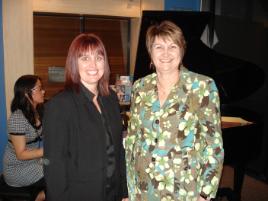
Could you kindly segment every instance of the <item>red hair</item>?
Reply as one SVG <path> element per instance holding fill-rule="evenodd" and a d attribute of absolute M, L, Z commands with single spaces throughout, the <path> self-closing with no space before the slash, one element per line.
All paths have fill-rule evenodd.
<path fill-rule="evenodd" d="M 103 43 L 99 37 L 94 34 L 90 33 L 82 33 L 77 36 L 72 42 L 69 48 L 69 49 L 66 61 L 65 70 L 65 89 L 75 89 L 78 93 L 79 91 L 80 80 L 80 76 L 78 68 L 78 59 L 87 52 L 90 51 L 95 52 L 98 54 L 102 55 L 104 58 L 104 73 L 98 83 L 98 89 L 100 94 L 104 96 L 109 95 L 109 86 L 110 68 L 108 63 L 108 59 L 104 44 Z"/>

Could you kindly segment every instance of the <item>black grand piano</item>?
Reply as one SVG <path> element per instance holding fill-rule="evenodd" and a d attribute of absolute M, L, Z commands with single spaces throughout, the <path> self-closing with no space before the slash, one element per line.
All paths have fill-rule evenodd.
<path fill-rule="evenodd" d="M 170 20 L 177 24 L 183 31 L 187 42 L 187 48 L 183 63 L 187 68 L 195 72 L 210 76 L 214 79 L 219 90 L 221 105 L 221 114 L 224 116 L 240 117 L 254 123 L 247 125 L 227 128 L 223 129 L 223 140 L 225 152 L 225 159 L 223 163 L 234 166 L 234 180 L 233 189 L 219 189 L 218 194 L 219 197 L 226 196 L 228 200 L 241 201 L 241 192 L 246 166 L 249 161 L 256 158 L 260 154 L 262 133 L 262 118 L 255 112 L 251 111 L 246 108 L 236 106 L 232 104 L 239 100 L 242 100 L 250 95 L 263 85 L 264 81 L 264 73 L 261 68 L 249 62 L 221 54 L 206 46 L 200 39 L 203 32 L 207 24 L 211 23 L 213 16 L 210 12 L 166 11 L 143 11 L 135 68 L 134 75 L 134 80 L 152 73 L 152 69 L 149 68 L 150 60 L 145 44 L 145 37 L 147 28 L 152 24 L 157 23 L 163 20 Z"/>

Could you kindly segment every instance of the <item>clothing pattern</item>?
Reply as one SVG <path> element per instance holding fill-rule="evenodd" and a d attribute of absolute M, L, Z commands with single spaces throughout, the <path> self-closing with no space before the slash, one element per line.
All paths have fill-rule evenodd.
<path fill-rule="evenodd" d="M 8 131 L 9 135 L 8 138 L 9 141 L 6 146 L 3 158 L 4 162 L 3 163 L 3 173 L 6 183 L 11 186 L 18 187 L 27 186 L 32 184 L 40 180 L 43 176 L 43 168 L 41 162 L 40 164 L 40 159 L 22 160 L 17 159 L 15 152 L 14 146 L 12 144 L 10 140 L 10 135 L 24 135 L 26 140 L 26 149 L 34 149 L 40 147 L 40 138 L 42 130 L 42 127 L 38 128 L 34 128 L 28 121 L 23 114 L 21 110 L 17 110 L 13 112 L 8 120 Z"/>
<path fill-rule="evenodd" d="M 127 175 L 129 194 L 129 200 L 134 201 L 187 201 L 196 200 L 200 194 L 207 196 L 211 198 L 215 197 L 221 174 L 223 159 L 223 151 L 218 91 L 214 82 L 211 78 L 189 71 L 185 67 L 181 67 L 179 80 L 172 89 L 165 103 L 161 108 L 157 93 L 157 75 L 154 73 L 136 81 L 133 87 L 130 119 L 128 129 L 128 133 L 124 143 L 126 151 Z"/>

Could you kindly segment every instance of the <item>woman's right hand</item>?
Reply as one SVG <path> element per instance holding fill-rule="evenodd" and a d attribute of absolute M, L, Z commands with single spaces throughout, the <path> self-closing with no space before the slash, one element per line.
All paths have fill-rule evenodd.
<path fill-rule="evenodd" d="M 24 135 L 12 135 L 11 133 L 11 141 L 14 147 L 15 151 L 15 152 L 17 159 L 22 160 L 29 160 L 43 157 L 44 151 L 43 153 L 43 148 L 31 149 L 27 149 L 26 146 L 26 140 Z"/>

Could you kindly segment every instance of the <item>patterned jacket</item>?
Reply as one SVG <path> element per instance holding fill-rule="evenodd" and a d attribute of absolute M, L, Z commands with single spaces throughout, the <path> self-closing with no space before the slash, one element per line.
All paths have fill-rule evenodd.
<path fill-rule="evenodd" d="M 215 197 L 221 175 L 224 154 L 222 140 L 218 90 L 217 89 L 214 81 L 209 77 L 188 71 L 185 67 L 181 67 L 179 80 L 172 89 L 165 103 L 160 108 L 160 103 L 158 99 L 156 81 L 157 75 L 154 73 L 136 81 L 133 86 L 132 99 L 128 132 L 125 143 L 129 197 L 130 201 L 189 201 L 196 200 L 200 194 L 211 198 Z"/>

